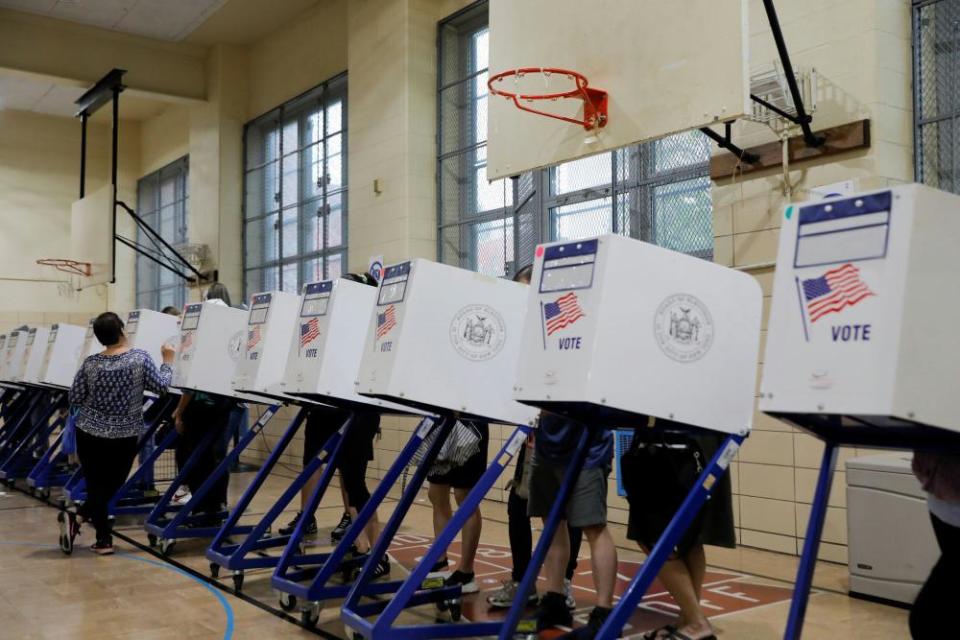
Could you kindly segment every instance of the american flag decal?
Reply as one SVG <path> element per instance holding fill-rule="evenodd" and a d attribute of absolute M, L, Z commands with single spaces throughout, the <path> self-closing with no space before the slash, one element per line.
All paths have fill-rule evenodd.
<path fill-rule="evenodd" d="M 246 346 L 248 351 L 252 350 L 261 340 L 261 332 L 260 325 L 256 325 L 248 331 L 247 344 Z"/>
<path fill-rule="evenodd" d="M 304 347 L 318 337 L 320 333 L 318 319 L 313 317 L 309 322 L 300 325 L 300 346 Z"/>
<path fill-rule="evenodd" d="M 559 298 L 555 301 L 544 305 L 543 310 L 547 336 L 568 326 L 574 323 L 585 315 L 578 302 L 576 294 L 572 292 Z"/>
<path fill-rule="evenodd" d="M 388 305 L 383 313 L 377 313 L 377 330 L 376 335 L 377 339 L 383 338 L 396 324 L 396 318 L 394 305 Z"/>
<path fill-rule="evenodd" d="M 842 266 L 828 271 L 822 276 L 801 281 L 802 287 L 811 324 L 829 314 L 842 311 L 846 307 L 853 306 L 867 298 L 875 295 L 860 278 L 860 270 L 856 267 L 849 263 Z"/>

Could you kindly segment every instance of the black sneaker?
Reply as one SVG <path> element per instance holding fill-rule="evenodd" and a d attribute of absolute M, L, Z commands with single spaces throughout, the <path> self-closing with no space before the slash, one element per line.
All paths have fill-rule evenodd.
<path fill-rule="evenodd" d="M 611 613 L 613 609 L 600 607 L 594 607 L 590 614 L 587 624 L 559 637 L 566 640 L 593 640 L 599 632 L 601 628 Z"/>
<path fill-rule="evenodd" d="M 302 516 L 302 512 L 297 512 L 294 518 L 285 527 L 281 527 L 277 532 L 281 535 L 292 535 L 297 526 Z M 307 535 L 314 535 L 318 532 L 316 518 L 312 515 L 307 525 L 304 532 Z"/>
<path fill-rule="evenodd" d="M 536 612 L 537 626 L 538 632 L 557 626 L 572 626 L 573 619 L 571 613 L 567 607 L 565 596 L 561 593 L 547 591 L 541 598 Z"/>
<path fill-rule="evenodd" d="M 339 522 L 331 533 L 331 538 L 332 542 L 339 542 L 344 536 L 348 528 L 352 522 L 352 519 L 349 513 L 344 512 Z"/>
<path fill-rule="evenodd" d="M 437 561 L 435 563 L 431 568 L 428 577 L 433 577 L 438 574 L 446 574 L 449 567 L 449 562 L 448 558 L 444 557 Z"/>
<path fill-rule="evenodd" d="M 479 592 L 479 587 L 475 579 L 475 574 L 471 572 L 469 573 L 457 570 L 444 580 L 444 586 L 448 587 L 457 585 L 461 585 L 461 594 L 469 594 Z"/>
<path fill-rule="evenodd" d="M 385 554 L 377 564 L 373 572 L 373 580 L 390 574 L 391 566 L 388 558 Z"/>

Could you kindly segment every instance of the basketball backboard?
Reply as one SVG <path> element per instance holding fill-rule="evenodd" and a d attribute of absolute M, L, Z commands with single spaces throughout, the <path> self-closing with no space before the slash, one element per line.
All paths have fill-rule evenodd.
<path fill-rule="evenodd" d="M 747 0 L 591 0 L 490 0 L 489 77 L 511 69 L 553 67 L 584 73 L 591 87 L 608 92 L 608 117 L 605 126 L 588 131 L 582 126 L 518 110 L 512 100 L 491 95 L 488 100 L 488 179 L 500 178 L 739 117 L 750 112 L 748 58 Z M 576 86 L 573 80 L 562 74 L 527 73 L 522 77 L 508 77 L 493 86 L 521 94 L 564 92 Z M 528 106 L 568 117 L 582 118 L 584 102 L 575 98 L 532 103 Z"/>
<path fill-rule="evenodd" d="M 114 276 L 114 195 L 113 186 L 108 184 L 92 192 L 87 193 L 85 197 L 74 202 L 71 209 L 71 249 L 68 258 L 90 264 L 89 275 L 81 276 L 77 288 L 80 289 L 94 285 L 110 283 Z"/>

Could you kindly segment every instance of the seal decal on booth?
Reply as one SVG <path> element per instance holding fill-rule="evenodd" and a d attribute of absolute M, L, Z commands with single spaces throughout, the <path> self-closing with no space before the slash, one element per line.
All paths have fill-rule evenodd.
<path fill-rule="evenodd" d="M 494 357 L 501 351 L 504 345 L 506 336 L 506 325 L 499 312 L 487 305 L 478 304 L 465 306 L 455 314 L 451 322 L 449 332 L 452 345 L 461 356 L 472 361 L 483 361 Z"/>
<path fill-rule="evenodd" d="M 241 329 L 234 333 L 228 342 L 228 352 L 231 359 L 235 362 L 239 361 L 243 351 L 245 330 Z"/>
<path fill-rule="evenodd" d="M 658 345 L 665 355 L 678 362 L 691 362 L 699 360 L 710 350 L 714 337 L 714 327 L 712 317 L 706 305 L 694 295 L 679 293 L 667 297 L 657 308 L 654 320 L 654 335 Z"/>

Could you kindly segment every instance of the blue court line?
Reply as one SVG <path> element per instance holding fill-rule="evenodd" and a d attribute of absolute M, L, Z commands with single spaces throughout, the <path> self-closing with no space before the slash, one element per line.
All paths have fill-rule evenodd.
<path fill-rule="evenodd" d="M 234 612 L 231 605 L 220 591 L 208 583 L 174 566 L 153 560 L 136 556 L 126 552 L 117 552 L 117 556 L 126 559 L 144 563 L 175 572 L 202 586 L 218 600 L 224 610 L 226 621 L 223 640 L 232 640 L 235 625 Z M 0 545 L 19 546 L 50 549 L 59 549 L 59 545 L 18 541 L 0 541 Z"/>

